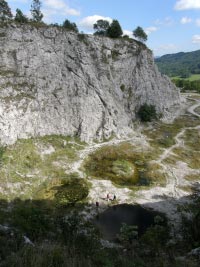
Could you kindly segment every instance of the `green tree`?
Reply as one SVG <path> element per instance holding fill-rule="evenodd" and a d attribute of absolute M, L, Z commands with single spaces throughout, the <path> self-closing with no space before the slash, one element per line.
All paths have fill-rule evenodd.
<path fill-rule="evenodd" d="M 28 18 L 24 15 L 20 9 L 16 9 L 16 13 L 14 21 L 15 20 L 16 22 L 23 23 L 27 23 L 28 22 Z"/>
<path fill-rule="evenodd" d="M 147 37 L 148 38 L 146 33 L 144 31 L 139 25 L 133 32 L 133 36 L 139 40 L 139 41 L 143 42 L 147 41 Z"/>
<path fill-rule="evenodd" d="M 97 35 L 106 36 L 107 34 L 108 29 L 110 25 L 108 21 L 106 20 L 98 20 L 93 26 L 93 27 L 95 31 L 94 35 Z"/>
<path fill-rule="evenodd" d="M 151 105 L 149 105 L 145 103 L 146 104 L 144 104 L 139 108 L 138 115 L 140 117 L 141 121 L 148 122 L 148 121 L 152 121 L 153 119 L 157 119 L 157 115 L 156 111 L 155 106 Z"/>
<path fill-rule="evenodd" d="M 33 20 L 33 21 L 37 22 L 41 22 L 43 17 L 43 14 L 41 12 L 41 5 L 42 5 L 40 1 L 41 0 L 33 0 L 31 7 L 31 13 Z"/>
<path fill-rule="evenodd" d="M 67 18 L 63 23 L 63 27 L 68 30 L 76 32 L 78 32 L 78 29 L 76 23 L 71 23 Z"/>
<path fill-rule="evenodd" d="M 117 20 L 113 20 L 109 27 L 107 31 L 107 36 L 113 38 L 118 38 L 122 36 L 123 32 L 121 27 L 118 21 Z"/>
<path fill-rule="evenodd" d="M 13 15 L 12 16 L 11 10 L 8 4 L 5 0 L 1 0 L 0 3 L 0 21 L 1 21 L 5 22 L 4 21 L 12 19 Z"/>
<path fill-rule="evenodd" d="M 123 243 L 124 245 L 131 244 L 134 240 L 138 239 L 138 226 L 136 225 L 127 225 L 126 223 L 122 223 L 122 225 L 120 229 L 120 235 L 119 233 L 118 238 L 122 244 Z"/>

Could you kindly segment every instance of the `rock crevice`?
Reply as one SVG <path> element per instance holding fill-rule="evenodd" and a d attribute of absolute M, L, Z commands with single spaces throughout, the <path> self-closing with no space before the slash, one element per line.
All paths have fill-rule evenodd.
<path fill-rule="evenodd" d="M 78 135 L 83 141 L 89 141 L 95 138 L 99 139 L 108 138 L 112 135 L 124 136 L 132 132 L 137 110 L 143 103 L 154 104 L 158 112 L 167 115 L 175 105 L 179 105 L 180 101 L 179 92 L 167 77 L 160 74 L 154 63 L 151 51 L 138 42 L 120 39 L 116 40 L 94 36 L 78 34 L 53 27 L 47 27 L 35 28 L 29 25 L 17 26 L 13 24 L 1 29 L 0 48 L 0 140 L 2 144 L 12 144 L 19 138 L 26 138 L 51 134 Z"/>

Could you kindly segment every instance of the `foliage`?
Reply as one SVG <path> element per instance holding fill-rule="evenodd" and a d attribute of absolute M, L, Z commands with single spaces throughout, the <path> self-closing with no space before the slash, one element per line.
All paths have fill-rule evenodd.
<path fill-rule="evenodd" d="M 23 13 L 20 9 L 16 9 L 16 14 L 14 19 L 16 22 L 23 23 L 27 23 L 28 21 L 28 19 Z"/>
<path fill-rule="evenodd" d="M 177 87 L 182 88 L 180 89 L 184 92 L 185 91 L 191 91 L 189 90 L 195 91 L 199 93 L 200 93 L 200 80 L 196 80 L 192 81 L 183 79 L 174 79 L 172 80 Z"/>
<path fill-rule="evenodd" d="M 196 50 L 198 51 L 188 52 L 185 53 L 183 52 L 172 54 L 168 54 L 155 59 L 155 61 L 161 73 L 165 74 L 171 77 L 177 76 L 185 78 L 192 74 L 200 74 L 200 50 Z"/>
<path fill-rule="evenodd" d="M 152 121 L 153 119 L 157 119 L 157 115 L 156 111 L 155 106 L 151 105 L 149 105 L 145 103 L 146 104 L 144 104 L 139 108 L 138 115 L 141 120 L 141 121 L 146 122 Z"/>
<path fill-rule="evenodd" d="M 137 38 L 139 41 L 143 42 L 147 41 L 147 35 L 144 31 L 139 25 L 133 32 L 133 36 Z"/>
<path fill-rule="evenodd" d="M 138 226 L 134 225 L 128 225 L 124 223 L 122 223 L 122 225 L 120 229 L 120 234 L 118 235 L 118 239 L 119 239 L 121 243 L 125 244 L 129 243 L 130 244 L 134 241 L 132 240 L 138 239 Z"/>
<path fill-rule="evenodd" d="M 31 7 L 31 13 L 33 20 L 33 21 L 38 22 L 42 22 L 43 14 L 41 12 L 41 1 L 39 0 L 33 0 Z"/>
<path fill-rule="evenodd" d="M 74 23 L 70 22 L 67 18 L 63 23 L 63 28 L 68 29 L 66 30 L 77 32 L 78 34 L 78 29 L 76 23 Z"/>
<path fill-rule="evenodd" d="M 93 27 L 95 31 L 94 35 L 107 36 L 107 32 L 110 25 L 108 21 L 104 20 L 98 20 L 93 26 Z"/>
<path fill-rule="evenodd" d="M 5 0 L 1 0 L 0 3 L 0 21 L 4 22 L 8 20 L 12 19 L 13 15 L 12 16 L 11 10 L 8 4 Z"/>
<path fill-rule="evenodd" d="M 111 38 L 118 38 L 122 36 L 123 32 L 121 27 L 118 21 L 119 20 L 113 20 L 108 29 L 107 30 L 107 36 Z"/>
<path fill-rule="evenodd" d="M 74 204 L 83 200 L 86 198 L 89 192 L 89 187 L 88 183 L 85 179 L 81 178 L 76 174 L 74 175 L 76 176 L 69 179 L 64 179 L 62 180 L 62 184 L 58 189 L 55 195 L 55 198 L 58 203 L 62 205 L 70 204 Z"/>

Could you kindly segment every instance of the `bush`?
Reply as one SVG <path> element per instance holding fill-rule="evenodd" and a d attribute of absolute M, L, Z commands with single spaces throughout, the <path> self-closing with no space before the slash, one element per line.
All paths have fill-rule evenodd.
<path fill-rule="evenodd" d="M 63 23 L 63 27 L 68 30 L 71 31 L 77 32 L 78 34 L 78 29 L 76 23 L 74 23 L 70 22 L 67 18 Z"/>
<path fill-rule="evenodd" d="M 28 19 L 23 13 L 20 9 L 16 9 L 15 21 L 21 23 L 28 23 Z"/>
<path fill-rule="evenodd" d="M 157 119 L 157 115 L 156 110 L 154 105 L 149 105 L 145 103 L 146 104 L 144 104 L 139 108 L 138 115 L 141 120 L 141 121 L 146 122 L 152 121 L 153 119 Z"/>
<path fill-rule="evenodd" d="M 107 36 L 111 38 L 118 38 L 122 36 L 123 32 L 121 27 L 118 21 L 117 20 L 113 20 L 109 27 L 107 31 Z"/>

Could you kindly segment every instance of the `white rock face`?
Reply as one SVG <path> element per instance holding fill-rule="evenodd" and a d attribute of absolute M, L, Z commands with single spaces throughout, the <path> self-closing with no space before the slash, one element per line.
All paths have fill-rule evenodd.
<path fill-rule="evenodd" d="M 81 35 L 52 27 L 34 28 L 28 25 L 20 26 L 11 25 L 6 28 L 0 28 L 0 139 L 2 144 L 12 144 L 19 138 L 26 138 L 51 134 L 78 135 L 82 140 L 89 141 L 95 138 L 100 139 L 109 137 L 113 134 L 119 136 L 125 136 L 133 131 L 133 123 L 137 111 L 141 104 L 146 103 L 156 105 L 157 111 L 165 114 L 170 113 L 171 108 L 179 104 L 180 100 L 179 92 L 167 77 L 161 75 L 154 64 L 151 52 L 135 41 L 117 40 L 86 35 Z"/>

